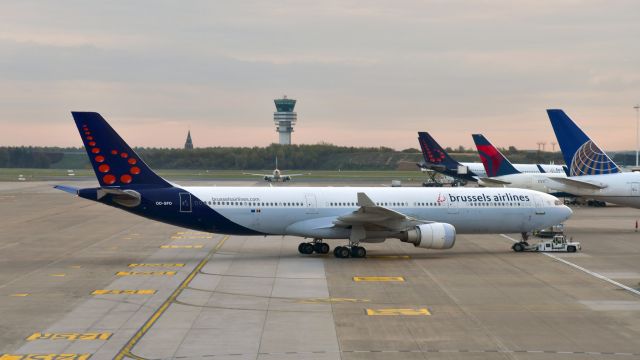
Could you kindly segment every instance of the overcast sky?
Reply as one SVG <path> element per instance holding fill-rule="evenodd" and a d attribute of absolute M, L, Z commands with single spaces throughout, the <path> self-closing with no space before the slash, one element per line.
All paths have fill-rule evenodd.
<path fill-rule="evenodd" d="M 297 100 L 298 123 L 293 134 L 293 143 L 329 142 L 340 145 L 385 146 L 401 149 L 417 146 L 416 131 L 429 131 L 445 146 L 472 145 L 470 133 L 481 132 L 497 145 L 536 149 L 538 141 L 555 141 L 545 108 L 563 108 L 606 150 L 635 149 L 635 113 L 633 105 L 640 101 L 640 1 L 451 1 L 330 1 L 20 1 L 0 2 L 0 145 L 82 145 L 69 114 L 71 110 L 99 111 L 132 146 L 181 147 L 190 128 L 195 146 L 262 146 L 278 141 L 273 120 L 273 99 L 284 94 Z"/>

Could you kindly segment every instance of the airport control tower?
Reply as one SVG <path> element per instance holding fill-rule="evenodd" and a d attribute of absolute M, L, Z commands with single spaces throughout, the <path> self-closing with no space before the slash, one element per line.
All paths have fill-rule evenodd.
<path fill-rule="evenodd" d="M 292 99 L 288 99 L 285 94 L 282 99 L 275 99 L 274 102 L 277 110 L 274 114 L 274 121 L 277 127 L 276 130 L 279 134 L 279 144 L 291 145 L 291 134 L 293 131 L 293 127 L 297 120 L 297 114 L 293 111 L 297 100 Z"/>

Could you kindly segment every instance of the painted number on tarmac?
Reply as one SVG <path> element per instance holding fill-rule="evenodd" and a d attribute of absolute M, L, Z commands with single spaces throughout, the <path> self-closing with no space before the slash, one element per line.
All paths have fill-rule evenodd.
<path fill-rule="evenodd" d="M 134 289 L 128 290 L 120 290 L 102 289 L 98 289 L 100 290 L 95 290 L 90 294 L 95 295 L 152 295 L 156 293 L 157 291 L 156 290 L 148 289 L 132 290 Z"/>
<path fill-rule="evenodd" d="M 198 249 L 203 248 L 203 245 L 162 245 L 161 248 L 164 249 L 193 249 L 191 248 Z"/>
<path fill-rule="evenodd" d="M 186 265 L 182 263 L 155 263 L 141 264 L 135 263 L 134 264 L 130 264 L 127 266 L 132 268 L 135 267 L 183 267 Z"/>
<path fill-rule="evenodd" d="M 0 360 L 88 360 L 91 356 L 91 354 L 80 354 L 66 353 L 64 354 L 0 354 Z"/>
<path fill-rule="evenodd" d="M 431 315 L 428 309 L 424 308 L 411 309 L 411 308 L 388 308 L 384 309 L 366 309 L 366 314 L 370 316 L 427 316 Z"/>
<path fill-rule="evenodd" d="M 402 277 L 396 276 L 354 276 L 352 281 L 359 282 L 403 282 L 406 280 Z"/>
<path fill-rule="evenodd" d="M 121 271 L 116 273 L 117 276 L 172 276 L 176 274 L 178 272 L 174 271 L 149 271 L 145 272 L 127 271 Z"/>
<path fill-rule="evenodd" d="M 77 333 L 71 333 L 73 332 L 65 333 L 43 333 L 37 332 L 26 338 L 27 341 L 42 340 L 66 340 L 70 341 L 83 340 L 108 340 L 113 334 L 109 332 L 99 332 Z"/>

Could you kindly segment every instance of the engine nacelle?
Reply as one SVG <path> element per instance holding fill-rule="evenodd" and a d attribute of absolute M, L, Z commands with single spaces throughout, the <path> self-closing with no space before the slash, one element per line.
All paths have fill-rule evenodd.
<path fill-rule="evenodd" d="M 406 232 L 406 237 L 401 241 L 412 243 L 416 247 L 432 249 L 449 249 L 454 246 L 456 237 L 456 230 L 451 224 L 445 223 L 433 223 L 429 224 L 417 225 L 415 228 Z"/>

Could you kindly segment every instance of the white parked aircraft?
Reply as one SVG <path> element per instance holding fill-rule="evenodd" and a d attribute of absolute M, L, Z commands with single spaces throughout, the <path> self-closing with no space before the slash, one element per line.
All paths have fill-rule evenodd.
<path fill-rule="evenodd" d="M 291 181 L 293 177 L 306 175 L 308 174 L 286 174 L 288 175 L 283 174 L 281 170 L 278 169 L 278 161 L 276 156 L 275 161 L 275 168 L 272 174 L 265 174 L 245 173 L 242 174 L 247 175 L 258 176 L 263 177 L 264 180 L 270 182 L 277 182 L 279 181 L 284 182 Z"/>
<path fill-rule="evenodd" d="M 640 173 L 634 172 L 621 172 L 620 168 L 561 110 L 552 109 L 547 111 L 549 117 L 566 162 L 570 172 L 570 177 L 554 179 L 554 183 L 549 184 L 554 189 L 580 196 L 636 208 L 640 208 Z"/>
<path fill-rule="evenodd" d="M 66 186 L 56 186 L 61 190 L 158 221 L 201 231 L 243 235 L 286 235 L 311 238 L 314 242 L 302 242 L 298 248 L 302 254 L 328 253 L 329 247 L 322 239 L 348 239 L 349 246 L 338 246 L 333 250 L 336 257 L 364 257 L 367 251 L 359 244 L 369 242 L 382 242 L 389 238 L 396 238 L 419 247 L 431 249 L 448 249 L 455 245 L 456 233 L 525 233 L 560 223 L 569 217 L 572 211 L 551 195 L 524 189 L 433 188 L 345 187 L 184 187 L 168 182 L 155 174 L 109 125 L 99 114 L 88 112 L 72 112 L 98 180 L 100 187 L 78 189 Z"/>

